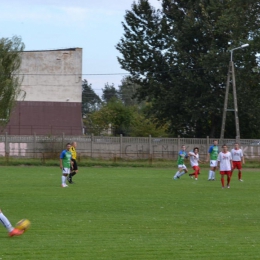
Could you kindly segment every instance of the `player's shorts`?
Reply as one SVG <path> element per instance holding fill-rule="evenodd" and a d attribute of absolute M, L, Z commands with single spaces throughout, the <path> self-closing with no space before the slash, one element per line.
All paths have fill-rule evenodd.
<path fill-rule="evenodd" d="M 63 174 L 70 174 L 70 168 L 63 168 L 62 171 Z"/>
<path fill-rule="evenodd" d="M 71 167 L 71 171 L 74 171 L 78 170 L 77 162 L 76 159 L 70 159 L 73 161 L 73 165 Z"/>
<path fill-rule="evenodd" d="M 220 171 L 220 174 L 223 175 L 231 175 L 231 171 Z"/>
<path fill-rule="evenodd" d="M 198 172 L 199 174 L 200 168 L 199 166 L 193 166 L 193 168 L 192 166 L 193 170 Z"/>
<path fill-rule="evenodd" d="M 217 167 L 217 162 L 218 164 L 217 160 L 210 160 L 210 167 Z"/>
<path fill-rule="evenodd" d="M 242 169 L 242 166 L 241 161 L 235 161 L 231 162 L 233 163 L 233 169 L 238 169 L 238 170 Z"/>
<path fill-rule="evenodd" d="M 182 165 L 178 165 L 178 168 L 187 169 L 187 168 L 183 163 Z"/>

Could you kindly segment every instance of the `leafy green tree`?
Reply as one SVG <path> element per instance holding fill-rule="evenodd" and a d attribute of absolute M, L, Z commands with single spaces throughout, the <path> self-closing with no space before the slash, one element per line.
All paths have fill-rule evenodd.
<path fill-rule="evenodd" d="M 226 78 L 230 56 L 228 50 L 246 43 L 250 43 L 250 48 L 234 51 L 234 59 L 236 70 L 238 103 L 241 126 L 241 137 L 248 138 L 260 134 L 260 120 L 257 116 L 260 111 L 260 105 L 258 101 L 260 97 L 259 86 L 260 75 L 257 69 L 259 65 L 256 55 L 260 47 L 259 27 L 260 23 L 259 16 L 260 6 L 258 1 L 230 0 L 215 1 L 203 0 L 162 0 L 162 10 L 155 10 L 147 0 L 140 0 L 136 3 L 133 3 L 131 12 L 127 10 L 123 24 L 124 34 L 116 48 L 121 54 L 118 60 L 122 68 L 130 72 L 132 81 L 141 86 L 137 90 L 138 99 L 145 99 L 153 104 L 149 113 L 160 119 L 161 125 L 170 122 L 169 130 L 173 133 L 191 137 L 203 137 L 207 135 L 214 137 L 220 136 L 221 123 L 225 92 Z M 234 116 L 228 114 L 225 137 L 235 137 Z M 248 118 L 252 123 L 248 128 Z M 247 100 L 248 95 L 253 101 Z"/>
<path fill-rule="evenodd" d="M 87 80 L 84 80 L 82 83 L 82 113 L 83 117 L 85 117 L 89 114 L 99 109 L 101 105 L 102 102 L 100 98 L 94 91 L 91 84 L 89 84 Z"/>
<path fill-rule="evenodd" d="M 114 88 L 114 84 L 110 85 L 107 83 L 106 82 L 104 89 L 102 89 L 103 92 L 102 97 L 103 101 L 107 103 L 112 99 L 114 98 L 118 99 L 119 98 L 119 94 L 115 87 Z"/>
<path fill-rule="evenodd" d="M 101 133 L 111 127 L 112 127 L 114 136 L 115 135 L 124 134 L 124 136 L 127 132 L 132 123 L 133 119 L 133 111 L 131 107 L 125 107 L 121 100 L 115 99 L 113 99 L 109 102 L 104 104 L 101 109 L 93 113 L 90 117 L 94 127 L 97 131 L 98 128 L 99 133 Z"/>
<path fill-rule="evenodd" d="M 19 70 L 21 63 L 21 53 L 24 49 L 24 45 L 20 37 L 15 36 L 11 38 L 1 38 L 0 41 L 0 120 L 0 125 L 6 125 L 9 121 L 12 110 L 18 97 L 22 93 L 20 88 L 22 81 L 22 76 L 19 77 Z"/>
<path fill-rule="evenodd" d="M 132 106 L 139 105 L 137 106 L 143 105 L 144 102 L 140 102 L 137 98 L 136 96 L 137 90 L 139 87 L 136 83 L 132 82 L 131 78 L 130 77 L 126 77 L 122 79 L 121 84 L 117 87 L 119 87 L 119 96 L 120 98 L 126 106 Z"/>

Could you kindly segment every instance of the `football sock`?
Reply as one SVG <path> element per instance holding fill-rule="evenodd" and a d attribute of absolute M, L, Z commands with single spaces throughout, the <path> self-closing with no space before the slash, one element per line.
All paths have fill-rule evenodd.
<path fill-rule="evenodd" d="M 14 229 L 11 224 L 9 220 L 7 219 L 3 213 L 0 213 L 0 221 L 3 225 L 8 231 L 9 232 L 10 232 Z"/>
<path fill-rule="evenodd" d="M 174 178 L 177 178 L 179 174 L 179 172 L 178 170 L 174 176 Z"/>
<path fill-rule="evenodd" d="M 211 171 L 212 173 L 211 177 L 212 175 L 212 177 L 210 178 L 215 179 L 215 171 Z"/>
<path fill-rule="evenodd" d="M 212 177 L 212 171 L 211 170 L 209 172 L 208 179 L 209 181 Z"/>
<path fill-rule="evenodd" d="M 221 178 L 222 187 L 224 187 L 224 178 Z"/>
<path fill-rule="evenodd" d="M 180 172 L 179 177 L 180 177 L 185 174 L 185 171 L 184 170 Z"/>
<path fill-rule="evenodd" d="M 63 176 L 62 174 L 62 184 L 66 184 L 66 176 Z"/>

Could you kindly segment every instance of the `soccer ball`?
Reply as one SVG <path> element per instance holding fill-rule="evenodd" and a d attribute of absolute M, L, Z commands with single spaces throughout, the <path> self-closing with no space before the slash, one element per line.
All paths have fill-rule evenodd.
<path fill-rule="evenodd" d="M 29 229 L 31 224 L 29 220 L 27 219 L 23 219 L 21 220 L 16 224 L 15 228 L 20 230 L 24 230 L 24 232 Z"/>

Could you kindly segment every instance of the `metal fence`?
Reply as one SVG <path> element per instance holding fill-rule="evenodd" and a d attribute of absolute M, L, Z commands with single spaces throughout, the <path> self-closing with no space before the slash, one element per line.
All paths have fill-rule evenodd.
<path fill-rule="evenodd" d="M 72 136 L 64 135 L 48 136 L 32 135 L 28 136 L 16 135 L 8 135 L 7 133 L 4 135 L 0 135 L 0 156 L 5 157 L 28 158 L 58 158 L 59 154 L 65 147 L 66 143 L 76 141 L 78 145 L 77 150 L 78 154 L 81 158 L 86 157 L 107 159 L 117 157 L 127 159 L 146 159 L 150 158 L 159 159 L 175 159 L 182 144 L 186 145 L 186 150 L 189 151 L 196 147 L 200 148 L 200 154 L 202 159 L 205 158 L 209 147 L 213 142 L 215 140 L 221 141 L 220 140 L 207 137 L 203 138 L 154 138 L 150 136 L 148 137 L 123 137 L 122 135 L 118 137 L 100 136 Z M 240 141 L 242 149 L 246 158 L 251 158 L 253 159 L 260 158 L 260 140 L 250 139 L 241 139 Z M 220 147 L 224 142 L 231 149 L 236 141 L 235 139 L 225 139 L 220 142 Z"/>

